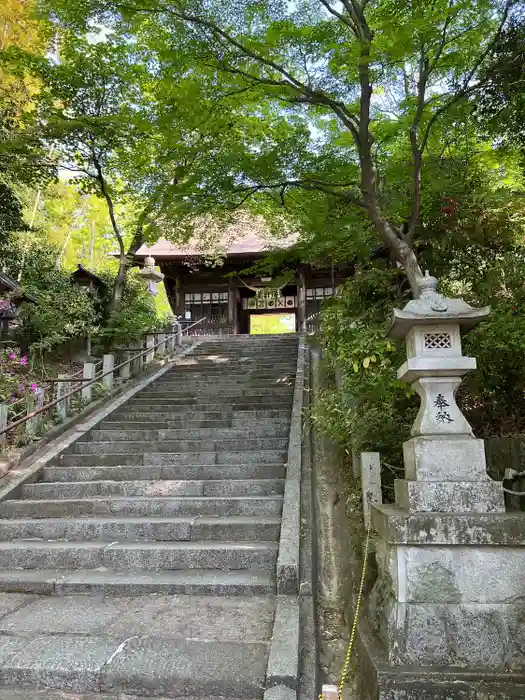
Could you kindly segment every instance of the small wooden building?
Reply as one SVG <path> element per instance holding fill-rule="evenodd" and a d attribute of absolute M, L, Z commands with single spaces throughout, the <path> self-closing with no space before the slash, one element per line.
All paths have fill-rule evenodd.
<path fill-rule="evenodd" d="M 151 255 L 163 273 L 167 295 L 174 314 L 189 323 L 205 318 L 202 331 L 211 334 L 226 334 L 249 333 L 253 316 L 264 314 L 294 315 L 296 331 L 307 330 L 314 326 L 323 301 L 337 293 L 338 287 L 352 272 L 351 266 L 318 268 L 309 265 L 292 263 L 293 256 L 282 265 L 283 269 L 294 270 L 283 279 L 283 275 L 276 281 L 279 271 L 273 271 L 272 277 L 263 275 L 248 275 L 244 272 L 266 256 L 273 248 L 293 250 L 295 240 L 291 238 L 277 244 L 258 230 L 227 230 L 218 243 L 209 244 L 209 250 L 199 241 L 194 240 L 185 245 L 178 245 L 163 239 L 150 246 L 141 246 L 135 257 L 140 261 Z"/>
<path fill-rule="evenodd" d="M 107 289 L 107 283 L 95 274 L 80 264 L 78 264 L 76 269 L 70 276 L 71 281 L 79 286 L 87 288 L 91 294 L 96 293 L 103 295 Z"/>
<path fill-rule="evenodd" d="M 17 282 L 4 273 L 0 271 L 0 337 L 4 337 L 12 326 L 16 324 L 21 310 L 21 306 L 23 302 L 36 303 L 36 299 L 30 295 L 26 294 L 18 284 Z"/>

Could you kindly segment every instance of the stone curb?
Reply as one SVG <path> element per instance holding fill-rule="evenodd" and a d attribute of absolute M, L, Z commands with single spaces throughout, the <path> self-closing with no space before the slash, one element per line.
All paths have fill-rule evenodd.
<path fill-rule="evenodd" d="M 280 540 L 276 574 L 277 578 L 277 593 L 285 595 L 297 595 L 299 591 L 300 527 L 300 502 L 302 454 L 302 419 L 305 372 L 305 351 L 306 347 L 305 336 L 300 336 L 298 344 L 298 354 L 296 375 L 291 417 L 286 476 L 283 500 Z"/>
<path fill-rule="evenodd" d="M 283 686 L 294 691 L 294 697 L 298 688 L 300 632 L 300 612 L 298 596 L 278 595 L 276 601 L 276 607 L 272 637 L 266 675 L 266 683 L 267 691 L 277 686 Z"/>
<path fill-rule="evenodd" d="M 278 685 L 268 689 L 264 693 L 263 700 L 295 700 L 296 692 L 292 689 L 282 685 Z"/>
<path fill-rule="evenodd" d="M 133 396 L 154 381 L 173 368 L 177 360 L 189 354 L 204 341 L 197 341 L 188 348 L 177 354 L 166 362 L 165 366 L 140 380 L 117 397 L 110 400 L 101 407 L 97 407 L 92 412 L 88 411 L 75 417 L 68 426 L 58 426 L 66 429 L 54 438 L 48 441 L 48 447 L 44 451 L 36 450 L 23 460 L 18 467 L 11 470 L 0 482 L 0 502 L 18 495 L 22 486 L 35 481 L 38 475 L 48 463 L 109 415 Z"/>
<path fill-rule="evenodd" d="M 314 507 L 312 489 L 312 460 L 311 425 L 309 415 L 311 400 L 311 376 L 310 342 L 306 347 L 305 361 L 304 404 L 305 415 L 303 433 L 302 469 L 301 482 L 301 516 L 299 600 L 300 610 L 300 639 L 298 700 L 314 700 L 318 697 L 319 685 L 318 672 L 319 668 L 318 641 L 315 620 L 316 594 L 316 577 L 317 547 L 315 537 Z"/>

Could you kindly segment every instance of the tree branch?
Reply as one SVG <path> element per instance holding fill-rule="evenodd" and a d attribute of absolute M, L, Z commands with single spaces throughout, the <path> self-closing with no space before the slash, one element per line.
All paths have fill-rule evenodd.
<path fill-rule="evenodd" d="M 357 29 L 354 23 L 347 17 L 332 7 L 329 0 L 319 0 L 324 7 L 333 15 L 349 27 L 356 37 L 358 36 Z"/>
<path fill-rule="evenodd" d="M 421 151 L 423 151 L 430 136 L 431 130 L 438 118 L 452 107 L 457 102 L 480 87 L 488 80 L 480 80 L 474 85 L 469 85 L 471 81 L 495 46 L 500 37 L 508 17 L 510 10 L 515 3 L 516 5 L 516 0 L 506 0 L 501 19 L 497 30 L 488 45 L 475 62 L 471 70 L 463 82 L 463 86 L 451 97 L 449 101 L 436 110 L 427 124 L 420 147 Z"/>
<path fill-rule="evenodd" d="M 350 204 L 363 208 L 365 207 L 364 202 L 353 194 L 349 192 L 343 192 L 333 188 L 342 188 L 358 185 L 354 182 L 340 183 L 331 183 L 313 178 L 306 178 L 304 179 L 286 180 L 273 183 L 258 184 L 235 189 L 234 192 L 238 193 L 245 192 L 247 193 L 238 206 L 242 205 L 245 201 L 258 192 L 269 190 L 280 190 L 281 201 L 283 200 L 286 189 L 290 187 L 295 187 L 309 191 L 320 191 L 334 196 Z"/>
<path fill-rule="evenodd" d="M 411 126 L 409 135 L 412 153 L 413 179 L 412 213 L 405 238 L 406 242 L 411 246 L 415 230 L 419 222 L 421 207 L 421 173 L 423 161 L 423 152 L 419 145 L 419 134 L 421 122 L 425 107 L 425 98 L 428 79 L 431 71 L 427 57 L 423 47 L 421 47 L 421 51 L 419 63 L 419 73 L 416 111 Z"/>

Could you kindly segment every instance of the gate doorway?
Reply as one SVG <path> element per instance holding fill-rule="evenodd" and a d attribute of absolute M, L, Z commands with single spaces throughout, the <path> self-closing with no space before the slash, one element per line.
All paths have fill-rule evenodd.
<path fill-rule="evenodd" d="M 296 313 L 276 313 L 251 313 L 249 320 L 249 333 L 254 335 L 269 334 L 273 334 L 296 333 Z"/>

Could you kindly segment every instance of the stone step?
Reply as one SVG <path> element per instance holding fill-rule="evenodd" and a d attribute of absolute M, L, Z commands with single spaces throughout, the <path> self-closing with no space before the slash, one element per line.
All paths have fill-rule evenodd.
<path fill-rule="evenodd" d="M 110 543 L 88 542 L 36 541 L 13 540 L 9 542 L 0 542 L 0 569 L 69 568 L 82 568 L 95 569 L 101 567 L 125 570 L 174 570 L 187 569 L 258 570 L 271 574 L 276 566 L 277 552 L 277 543 L 231 542 L 134 542 Z"/>
<path fill-rule="evenodd" d="M 0 541 L 18 540 L 89 541 L 113 542 L 118 541 L 172 541 L 273 542 L 278 541 L 280 529 L 280 519 L 275 517 L 253 517 L 233 516 L 228 518 L 224 517 L 175 517 L 171 518 L 151 517 L 74 518 L 60 519 L 47 518 L 43 519 L 16 519 L 0 522 Z"/>
<path fill-rule="evenodd" d="M 295 370 L 292 372 L 274 371 L 276 370 L 262 372 L 254 370 L 245 369 L 240 373 L 227 374 L 223 373 L 215 377 L 217 383 L 228 384 L 235 386 L 246 384 L 249 386 L 257 385 L 261 385 L 261 387 L 270 386 L 275 383 L 288 383 L 293 384 L 295 380 Z M 159 379 L 155 380 L 150 386 L 166 385 L 175 388 L 182 386 L 202 386 L 206 384 L 206 372 L 192 372 L 186 371 L 182 372 L 178 370 L 168 372 Z"/>
<path fill-rule="evenodd" d="M 197 403 L 178 405 L 176 403 L 163 401 L 157 401 L 150 399 L 136 399 L 131 403 L 124 405 L 121 410 L 125 410 L 128 416 L 135 413 L 141 413 L 150 412 L 168 414 L 175 416 L 184 416 L 200 414 L 202 412 L 208 412 L 219 407 L 224 409 L 224 413 L 261 410 L 261 405 L 267 410 L 286 412 L 290 415 L 292 403 L 290 400 L 278 400 L 250 401 L 246 402 L 237 400 L 225 403 L 225 404 L 197 402 Z M 114 415 L 123 415 L 120 412 Z"/>
<path fill-rule="evenodd" d="M 182 367 L 191 369 L 200 368 L 222 371 L 226 373 L 234 373 L 247 368 L 256 372 L 275 371 L 287 370 L 292 371 L 296 370 L 297 364 L 297 358 L 295 353 L 292 355 L 284 354 L 276 356 L 269 356 L 262 360 L 260 354 L 240 353 L 236 355 L 228 356 L 217 353 L 212 353 L 208 354 L 192 354 L 183 359 L 176 362 L 173 372 Z"/>
<path fill-rule="evenodd" d="M 261 497 L 257 496 L 244 497 L 120 497 L 42 500 L 10 500 L 0 503 L 0 518 L 11 519 L 75 517 L 84 516 L 202 516 L 206 515 L 223 516 L 280 516 L 282 507 L 282 496 Z"/>
<path fill-rule="evenodd" d="M 167 377 L 150 384 L 147 389 L 157 389 L 164 388 L 169 391 L 176 392 L 186 392 L 198 390 L 204 390 L 219 387 L 222 389 L 227 388 L 238 391 L 243 389 L 252 390 L 258 390 L 284 387 L 290 390 L 294 385 L 294 381 L 288 374 L 280 374 L 270 378 L 262 378 L 255 376 L 244 376 L 237 378 L 224 378 L 216 377 L 211 388 L 209 380 L 205 375 L 198 378 L 182 378 L 179 376 Z"/>
<path fill-rule="evenodd" d="M 22 690 L 10 687 L 2 687 L 2 700 L 123 700 L 151 700 L 151 696 L 138 695 L 128 696 L 130 695 L 116 697 L 114 693 L 108 694 L 107 693 L 93 692 L 72 693 L 65 691 L 60 691 L 54 690 L 52 698 L 50 699 L 49 690 L 39 690 L 26 688 Z M 215 696 L 205 695 L 198 700 L 223 700 Z M 261 700 L 255 697 L 253 698 L 235 698 L 232 700 Z M 174 700 L 166 696 L 158 696 L 156 700 Z M 188 698 L 181 698 L 178 700 L 188 700 Z"/>
<path fill-rule="evenodd" d="M 262 401 L 270 407 L 285 408 L 290 409 L 293 397 L 291 394 L 260 396 L 233 396 L 221 395 L 216 397 L 209 395 L 195 396 L 191 399 L 186 398 L 182 399 L 173 398 L 159 393 L 159 396 L 144 396 L 140 395 L 136 398 L 131 399 L 128 405 L 133 408 L 141 406 L 143 411 L 145 406 L 150 407 L 155 410 L 163 410 L 167 408 L 171 410 L 176 409 L 196 410 L 207 411 L 209 406 L 214 406 L 216 411 L 222 407 L 228 408 L 231 406 L 260 406 Z"/>
<path fill-rule="evenodd" d="M 100 466 L 86 467 L 80 466 L 58 467 L 44 467 L 43 482 L 99 481 L 104 480 L 118 481 L 147 480 L 203 480 L 224 479 L 228 480 L 239 479 L 284 479 L 286 470 L 285 465 L 198 465 L 168 466 Z"/>
<path fill-rule="evenodd" d="M 247 434 L 246 426 L 240 428 L 226 427 L 200 428 L 196 429 L 184 428 L 177 428 L 131 429 L 117 429 L 98 428 L 83 436 L 80 441 L 101 442 L 111 442 L 134 441 L 140 440 L 146 442 L 152 441 L 205 440 L 228 440 L 245 438 Z M 249 434 L 251 438 L 286 438 L 289 434 L 289 425 L 283 425 L 277 420 L 262 426 L 258 423 L 249 427 Z"/>
<path fill-rule="evenodd" d="M 259 429 L 282 426 L 285 434 L 289 434 L 290 416 L 278 418 L 263 418 L 255 419 L 232 418 L 196 421 L 189 419 L 155 420 L 104 420 L 93 429 L 94 432 L 105 431 L 153 431 L 170 430 L 178 432 L 204 430 L 204 431 L 225 429 L 237 429 L 255 426 Z"/>
<path fill-rule="evenodd" d="M 183 413 L 175 414 L 171 412 L 164 413 L 157 411 L 142 411 L 123 407 L 112 413 L 109 417 L 99 424 L 101 426 L 116 423 L 140 422 L 147 421 L 149 429 L 153 421 L 163 421 L 173 423 L 178 427 L 200 427 L 204 423 L 216 421 L 231 421 L 232 427 L 252 422 L 261 423 L 275 419 L 290 421 L 291 416 L 288 408 L 282 410 L 258 408 L 260 410 L 240 410 L 234 411 L 227 409 L 222 411 L 208 412 L 187 411 Z M 202 427 L 209 427 L 204 424 Z"/>
<path fill-rule="evenodd" d="M 270 438 L 250 438 L 246 437 L 233 439 L 174 440 L 131 442 L 111 442 L 77 441 L 67 449 L 69 453 L 80 454 L 99 454 L 103 455 L 132 453 L 133 454 L 172 453 L 208 451 L 208 452 L 233 451 L 241 447 L 246 450 L 285 450 L 288 445 L 288 437 Z"/>
<path fill-rule="evenodd" d="M 156 387 L 150 387 L 141 391 L 137 397 L 147 397 L 162 398 L 174 400 L 185 400 L 191 398 L 196 399 L 211 398 L 226 401 L 242 398 L 271 397 L 285 397 L 293 394 L 292 386 L 284 384 L 274 384 L 269 387 L 255 388 L 251 388 L 245 384 L 239 385 L 239 387 L 232 387 L 231 384 L 217 385 L 213 383 L 209 383 L 207 387 L 203 387 L 199 390 L 191 388 L 169 388 L 164 385 L 160 385 Z"/>
<path fill-rule="evenodd" d="M 219 371 L 213 376 L 217 381 L 230 382 L 234 384 L 239 384 L 245 382 L 269 383 L 284 380 L 293 382 L 295 379 L 296 368 L 290 371 L 282 371 L 270 370 L 260 371 L 248 368 L 240 369 L 237 372 L 229 371 L 228 374 Z M 155 381 L 152 385 L 156 386 L 161 383 L 174 386 L 181 385 L 205 384 L 206 380 L 207 372 L 201 371 L 196 371 L 190 368 L 179 368 L 172 370 L 163 375 L 161 379 Z"/>
<path fill-rule="evenodd" d="M 227 365 L 218 363 L 200 362 L 194 362 L 184 365 L 176 365 L 163 376 L 167 380 L 182 381 L 186 378 L 203 380 L 207 376 L 212 376 L 220 380 L 265 379 L 274 380 L 284 376 L 294 377 L 297 369 L 295 362 L 284 364 L 272 362 L 265 366 L 258 366 L 251 361 L 247 362 L 241 359 Z"/>
<path fill-rule="evenodd" d="M 2 696 L 6 686 L 23 686 L 27 689 L 47 689 L 47 700 L 61 700 L 58 691 L 67 690 L 77 693 L 99 692 L 112 693 L 112 699 L 139 694 L 149 697 L 196 698 L 204 700 L 206 696 L 223 696 L 235 700 L 246 698 L 262 698 L 268 650 L 266 643 L 189 640 L 144 636 L 132 636 L 123 643 L 122 639 L 105 636 L 66 634 L 35 635 L 32 639 L 13 635 L 2 640 L 0 650 L 3 660 L 0 681 Z"/>
<path fill-rule="evenodd" d="M 22 498 L 35 500 L 46 499 L 52 500 L 63 499 L 74 499 L 113 496 L 126 497 L 143 496 L 152 497 L 197 496 L 267 496 L 282 495 L 284 491 L 284 479 L 234 480 L 216 479 L 218 480 L 159 480 L 111 481 L 107 480 L 80 482 L 37 483 L 23 486 L 22 491 Z"/>
<path fill-rule="evenodd" d="M 53 460 L 49 465 L 64 466 L 159 466 L 208 465 L 236 465 L 245 464 L 250 465 L 283 464 L 287 461 L 287 452 L 283 450 L 253 450 L 255 451 L 217 452 L 151 453 L 140 454 L 134 453 L 91 454 L 64 453 Z"/>
<path fill-rule="evenodd" d="M 275 593 L 275 577 L 264 572 L 234 571 L 226 571 L 214 569 L 199 569 L 152 572 L 105 570 L 30 569 L 0 570 L 0 591 L 6 592 L 40 594 L 61 596 L 75 594 L 101 594 L 113 596 L 143 595 L 152 594 L 178 595 L 249 596 Z M 44 700 L 51 700 L 48 695 Z"/>
<path fill-rule="evenodd" d="M 143 406 L 122 406 L 103 422 L 122 421 L 140 421 L 147 420 L 151 426 L 151 421 L 177 421 L 184 427 L 188 421 L 216 420 L 216 418 L 209 419 L 205 417 L 216 413 L 219 419 L 237 421 L 239 425 L 251 420 L 267 420 L 278 417 L 290 421 L 291 406 L 262 408 L 261 403 L 257 403 L 258 408 L 242 407 L 234 410 L 226 405 L 222 411 L 206 411 L 190 408 L 179 409 L 171 406 L 167 409 L 159 409 L 158 404 L 150 408 Z M 262 405 L 267 406 L 266 400 Z"/>

